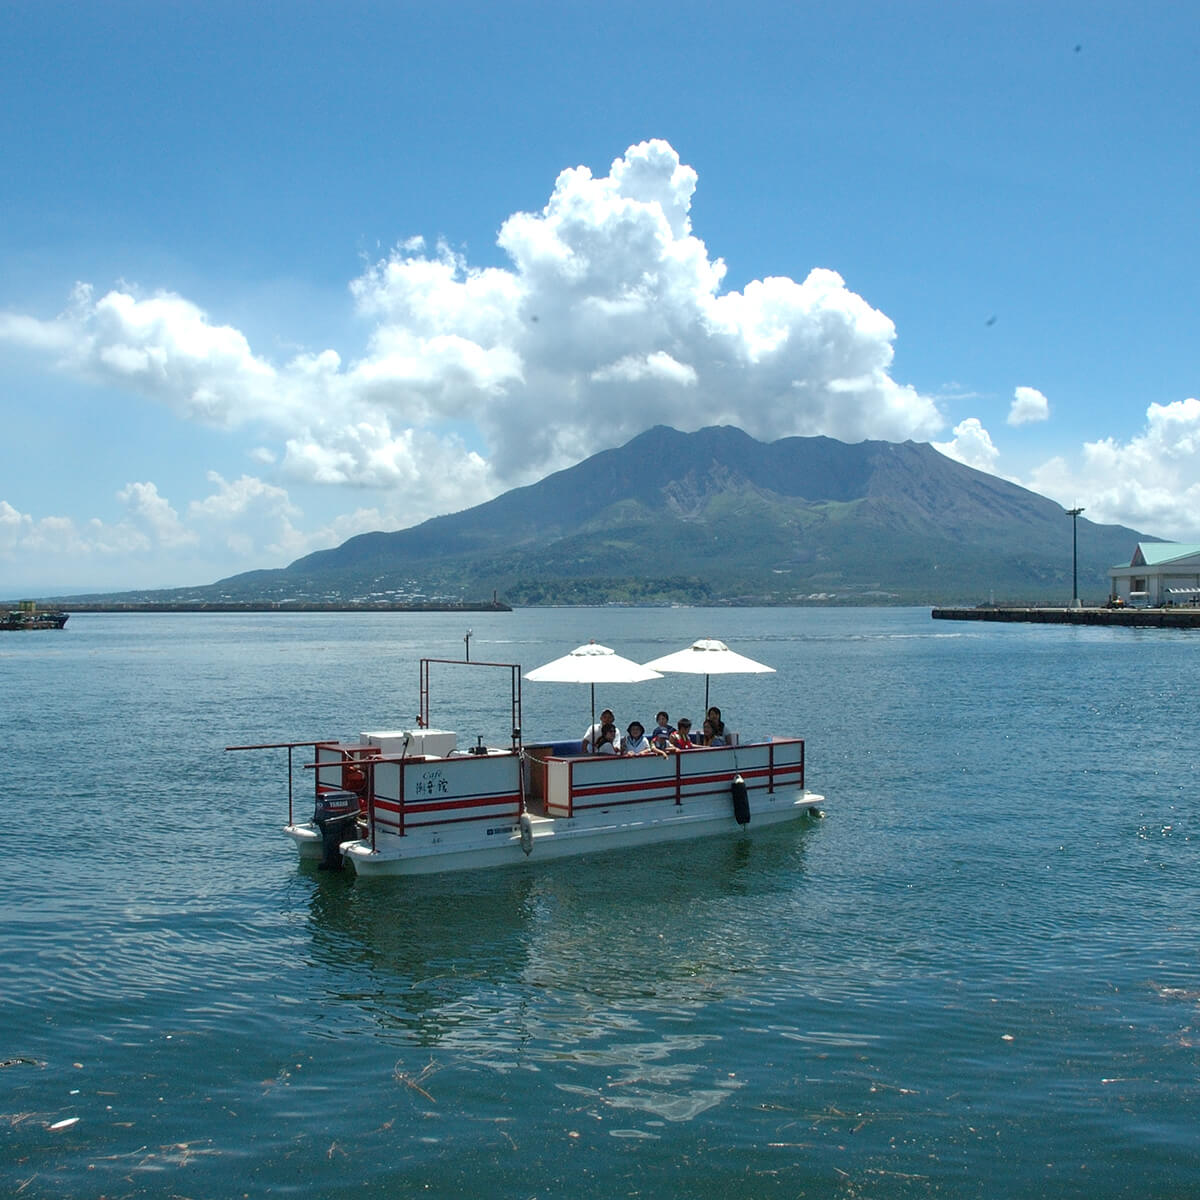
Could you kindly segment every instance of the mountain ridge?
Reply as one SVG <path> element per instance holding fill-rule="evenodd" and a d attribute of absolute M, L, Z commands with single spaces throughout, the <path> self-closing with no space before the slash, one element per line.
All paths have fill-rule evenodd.
<path fill-rule="evenodd" d="M 947 603 L 999 592 L 1011 599 L 1071 599 L 1071 527 L 1062 506 L 1019 486 L 949 459 L 926 443 L 867 441 L 851 444 L 826 437 L 788 437 L 766 444 L 729 425 L 685 434 L 661 424 L 614 448 L 462 512 L 439 516 L 400 531 L 364 533 L 277 570 L 243 573 L 211 586 L 229 593 L 256 589 L 309 596 L 415 587 L 429 594 L 498 595 L 512 603 L 682 602 L 705 603 L 794 603 L 817 599 Z M 1107 569 L 1148 536 L 1122 526 L 1100 525 L 1079 520 L 1079 586 L 1100 599 L 1108 594 Z"/>

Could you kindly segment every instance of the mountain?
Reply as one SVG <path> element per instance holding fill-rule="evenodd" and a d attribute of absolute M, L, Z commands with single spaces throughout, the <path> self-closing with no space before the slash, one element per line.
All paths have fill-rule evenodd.
<path fill-rule="evenodd" d="M 688 435 L 659 425 L 626 444 L 463 512 L 442 516 L 402 531 L 363 534 L 275 571 L 256 571 L 226 579 L 207 590 L 227 598 L 332 599 L 384 594 L 475 599 L 496 593 L 511 604 L 632 602 L 791 603 L 813 600 L 916 603 L 1070 601 L 1072 583 L 1072 523 L 1060 505 L 1025 489 L 950 460 L 926 444 L 870 441 L 850 445 L 825 437 L 793 437 L 763 444 L 735 427 L 712 427 Z M 1108 596 L 1107 567 L 1128 558 L 1142 532 L 1078 520 L 1078 590 L 1086 603 Z"/>

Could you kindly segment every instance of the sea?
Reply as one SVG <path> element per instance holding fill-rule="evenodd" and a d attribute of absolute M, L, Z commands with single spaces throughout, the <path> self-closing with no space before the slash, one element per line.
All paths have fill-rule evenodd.
<path fill-rule="evenodd" d="M 932 621 L 928 608 L 692 609 L 574 608 L 488 613 L 73 615 L 63 631 L 0 634 L 0 850 L 0 1196 L 95 1197 L 746 1197 L 1200 1197 L 1200 803 L 1197 632 Z M 644 662 L 702 638 L 719 638 L 774 674 L 666 677 L 643 685 L 596 689 L 595 704 L 650 726 L 658 708 L 699 719 L 707 693 L 740 736 L 805 736 L 809 788 L 823 795 L 821 818 L 691 842 L 418 880 L 363 880 L 301 864 L 281 831 L 289 807 L 286 753 L 224 747 L 323 738 L 411 725 L 420 709 L 420 658 L 537 666 L 593 639 Z M 465 745 L 509 743 L 511 670 L 435 664 L 430 670 L 430 719 Z M 527 742 L 579 736 L 592 718 L 587 685 L 522 683 L 521 717 Z"/>

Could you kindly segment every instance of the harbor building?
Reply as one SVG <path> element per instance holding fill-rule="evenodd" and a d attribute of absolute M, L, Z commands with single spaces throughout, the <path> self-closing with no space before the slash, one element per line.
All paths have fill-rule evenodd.
<path fill-rule="evenodd" d="M 1128 565 L 1119 564 L 1109 569 L 1111 598 L 1133 607 L 1162 606 L 1170 604 L 1200 604 L 1200 545 L 1169 542 L 1139 542 Z"/>

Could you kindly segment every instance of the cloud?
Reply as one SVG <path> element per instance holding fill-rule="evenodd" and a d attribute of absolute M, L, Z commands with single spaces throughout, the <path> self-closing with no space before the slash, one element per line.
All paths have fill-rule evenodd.
<path fill-rule="evenodd" d="M 410 236 L 349 284 L 353 305 L 368 329 L 361 354 L 347 356 L 327 347 L 275 363 L 252 349 L 246 336 L 178 294 L 121 286 L 101 295 L 79 284 L 64 312 L 46 321 L 20 314 L 0 315 L 0 337 L 54 357 L 61 370 L 160 403 L 185 421 L 251 435 L 256 463 L 276 462 L 280 480 L 389 491 L 413 523 L 448 508 L 462 508 L 613 446 L 664 420 L 684 430 L 728 422 L 766 440 L 794 434 L 826 434 L 843 440 L 929 438 L 945 424 L 934 400 L 891 378 L 895 326 L 831 270 L 814 269 L 801 281 L 779 276 L 752 281 L 740 291 L 721 291 L 727 268 L 692 231 L 691 208 L 699 178 L 668 143 L 654 139 L 631 147 L 599 178 L 583 165 L 562 171 L 541 211 L 515 213 L 503 221 L 497 241 L 510 265 L 479 269 L 445 246 Z M 466 424 L 477 432 L 480 450 L 445 429 Z"/>
<path fill-rule="evenodd" d="M 1014 398 L 1007 419 L 1009 425 L 1015 426 L 1049 420 L 1049 401 L 1039 390 L 1029 387 L 1017 386 L 1014 392 Z"/>
<path fill-rule="evenodd" d="M 117 521 L 77 520 L 64 516 L 35 517 L 0 499 L 0 575 L 21 591 L 24 578 L 36 589 L 63 588 L 91 590 L 122 590 L 206 583 L 236 571 L 283 565 L 311 551 L 335 545 L 358 533 L 399 526 L 398 514 L 364 507 L 334 519 L 302 530 L 303 513 L 284 489 L 248 475 L 231 481 L 209 472 L 210 494 L 189 504 L 181 516 L 153 482 L 130 482 L 116 494 L 125 514 Z M 31 574 L 30 561 L 36 561 L 36 578 Z"/>
<path fill-rule="evenodd" d="M 961 422 L 954 428 L 952 441 L 945 443 L 933 442 L 934 448 L 951 459 L 985 472 L 994 473 L 999 454 L 988 432 L 977 418 L 971 417 Z"/>
<path fill-rule="evenodd" d="M 687 387 L 694 386 L 699 380 L 694 368 L 678 362 L 665 352 L 658 351 L 642 357 L 626 356 L 617 362 L 601 368 L 592 373 L 591 379 L 596 382 L 609 382 L 613 381 L 631 383 L 649 379 L 666 384 L 674 384 Z"/>
<path fill-rule="evenodd" d="M 17 579 L 30 560 L 37 560 L 39 574 L 50 582 L 79 578 L 96 559 L 139 554 L 147 550 L 152 539 L 132 521 L 109 525 L 94 519 L 78 525 L 72 518 L 57 515 L 38 517 L 20 512 L 6 501 L 0 500 L 0 568 L 5 579 Z"/>
<path fill-rule="evenodd" d="M 195 534 L 184 528 L 177 514 L 167 500 L 159 495 L 155 483 L 130 483 L 118 493 L 118 499 L 125 504 L 133 517 L 150 530 L 154 541 L 161 546 L 170 547 L 193 544 L 196 540 Z"/>
<path fill-rule="evenodd" d="M 447 244 L 410 236 L 348 283 L 349 301 L 365 332 L 354 349 L 310 348 L 275 361 L 252 347 L 246 335 L 181 295 L 123 284 L 102 294 L 80 283 L 58 317 L 0 314 L 0 340 L 26 347 L 76 377 L 153 401 L 185 421 L 246 438 L 246 459 L 268 478 L 208 476 L 208 493 L 174 507 L 151 482 L 130 483 L 118 494 L 124 512 L 112 522 L 28 515 L 0 501 L 0 546 L 95 561 L 138 555 L 168 564 L 224 552 L 231 570 L 283 561 L 371 528 L 398 528 L 485 500 L 503 489 L 539 478 L 663 421 L 685 430 L 729 422 L 763 439 L 823 433 L 843 440 L 933 438 L 946 428 L 937 403 L 962 403 L 968 392 L 929 397 L 892 377 L 895 327 L 835 271 L 817 266 L 800 279 L 772 275 L 725 291 L 726 267 L 691 226 L 698 176 L 665 141 L 633 145 L 600 176 L 582 165 L 561 171 L 543 208 L 506 217 L 496 238 L 506 265 L 479 268 Z M 1119 522 L 1162 536 L 1200 541 L 1200 401 L 1149 405 L 1143 430 L 1126 441 L 1104 438 L 1043 463 L 1026 484 L 1066 505 L 1084 504 L 1091 520 Z M 955 460 L 995 474 L 1001 453 L 979 418 L 962 420 L 937 448 Z M 288 488 L 354 489 L 354 511 L 315 526 L 289 497 Z M 1050 419 L 1050 402 L 1038 389 L 1015 387 L 1006 422 L 1011 428 Z"/>
<path fill-rule="evenodd" d="M 90 285 L 78 284 L 69 309 L 55 322 L 61 343 L 66 329 L 74 333 L 64 352 L 64 365 L 107 385 L 130 390 L 163 403 L 182 417 L 217 427 L 234 427 L 252 415 L 258 406 L 277 403 L 283 390 L 274 367 L 253 355 L 243 334 L 228 326 L 214 325 L 199 307 L 178 296 L 164 292 L 144 299 L 114 289 L 97 300 Z"/>
<path fill-rule="evenodd" d="M 1174 540 L 1200 543 L 1200 400 L 1191 398 L 1163 405 L 1154 402 L 1146 409 L 1146 423 L 1141 433 L 1123 443 L 1112 437 L 1084 444 L 1081 463 L 1074 468 L 1061 455 L 1050 460 L 1034 471 L 1029 486 L 1067 506 L 1084 503 L 1090 521 L 1123 524 L 1145 533 Z"/>

